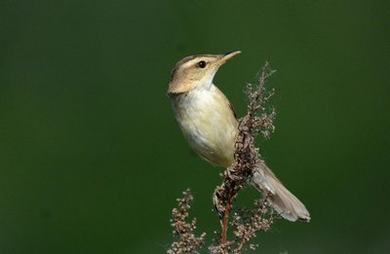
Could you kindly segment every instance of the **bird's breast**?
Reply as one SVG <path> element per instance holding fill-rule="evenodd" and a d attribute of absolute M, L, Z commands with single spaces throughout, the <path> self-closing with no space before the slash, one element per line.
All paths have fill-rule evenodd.
<path fill-rule="evenodd" d="M 173 105 L 176 115 L 177 120 L 183 132 L 191 147 L 202 157 L 213 164 L 226 167 L 230 166 L 233 161 L 235 140 L 237 133 L 237 121 L 226 97 L 214 84 L 211 88 L 205 89 L 195 89 L 173 100 Z"/>

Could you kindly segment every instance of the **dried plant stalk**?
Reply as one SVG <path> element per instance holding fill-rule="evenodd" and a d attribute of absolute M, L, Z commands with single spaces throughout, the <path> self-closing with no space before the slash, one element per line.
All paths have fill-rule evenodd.
<path fill-rule="evenodd" d="M 187 222 L 190 207 L 193 200 L 193 196 L 188 188 L 187 190 L 183 192 L 183 197 L 178 199 L 177 198 L 178 207 L 173 209 L 172 212 L 171 226 L 173 227 L 173 234 L 176 239 L 171 245 L 166 254 L 190 254 L 197 253 L 204 243 L 206 233 L 202 233 L 200 236 L 196 236 L 194 232 L 196 228 L 196 219 L 194 218 L 191 222 Z"/>
<path fill-rule="evenodd" d="M 273 124 L 276 114 L 274 108 L 268 112 L 267 104 L 274 93 L 274 89 L 267 93 L 265 89 L 265 85 L 267 80 L 275 71 L 271 69 L 267 62 L 262 69 L 257 86 L 247 85 L 246 93 L 248 97 L 248 101 L 247 112 L 245 116 L 239 120 L 239 131 L 235 145 L 235 162 L 223 174 L 223 181 L 221 185 L 216 188 L 213 199 L 215 207 L 220 217 L 221 231 L 219 243 L 223 252 L 220 253 L 227 253 L 229 244 L 228 245 L 227 235 L 229 223 L 229 217 L 233 206 L 233 202 L 239 192 L 250 180 L 252 176 L 252 171 L 260 160 L 260 154 L 258 150 L 255 146 L 255 138 L 259 133 L 268 139 L 275 129 Z"/>
<path fill-rule="evenodd" d="M 257 232 L 261 231 L 265 232 L 269 229 L 273 223 L 273 219 L 274 219 L 272 210 L 267 202 L 267 197 L 265 197 L 261 200 L 256 201 L 253 209 L 248 211 L 249 210 L 242 210 L 234 214 L 231 224 L 233 228 L 233 233 L 235 237 L 234 244 L 231 248 L 231 252 L 235 254 L 239 254 L 243 249 L 246 243 L 256 237 Z M 251 244 L 248 249 L 255 250 L 257 245 Z"/>

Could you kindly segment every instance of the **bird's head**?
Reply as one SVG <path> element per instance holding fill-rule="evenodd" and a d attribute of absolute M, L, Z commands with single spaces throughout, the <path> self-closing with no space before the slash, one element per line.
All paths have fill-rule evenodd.
<path fill-rule="evenodd" d="M 187 92 L 199 87 L 206 86 L 210 86 L 216 73 L 221 65 L 222 65 L 235 56 L 241 53 L 241 51 L 234 51 L 224 54 L 218 55 L 214 55 L 206 54 L 189 56 L 184 58 L 177 63 L 172 71 L 171 75 L 171 79 L 168 90 L 168 94 L 178 94 Z"/>

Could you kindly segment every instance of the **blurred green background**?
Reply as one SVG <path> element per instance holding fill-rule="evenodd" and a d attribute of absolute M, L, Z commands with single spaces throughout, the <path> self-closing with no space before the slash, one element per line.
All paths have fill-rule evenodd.
<path fill-rule="evenodd" d="M 278 91 L 273 102 L 278 112 L 276 132 L 271 140 L 260 142 L 264 158 L 286 185 L 302 199 L 312 214 L 312 222 L 308 224 L 278 221 L 270 232 L 259 235 L 260 253 L 388 253 L 390 248 L 389 155 L 390 141 L 389 86 L 388 77 L 390 62 L 390 6 L 388 1 L 207 1 L 203 0 L 151 1 L 84 1 L 80 0 L 38 1 L 0 0 L 0 254 L 43 253 L 164 253 L 171 241 L 170 212 L 182 190 L 190 186 L 196 196 L 192 213 L 198 218 L 200 229 L 206 231 L 211 239 L 218 224 L 212 211 L 211 196 L 215 186 L 220 182 L 219 171 L 200 159 L 190 151 L 175 122 L 166 93 L 171 68 L 183 56 L 200 53 L 219 53 L 239 49 L 244 53 L 219 70 L 215 81 L 232 101 L 241 116 L 245 111 L 245 97 L 242 92 L 245 83 L 254 81 L 259 69 L 267 59 L 278 72 L 273 76 L 270 85 Z M 257 194 L 247 189 L 240 202 L 247 204 Z"/>

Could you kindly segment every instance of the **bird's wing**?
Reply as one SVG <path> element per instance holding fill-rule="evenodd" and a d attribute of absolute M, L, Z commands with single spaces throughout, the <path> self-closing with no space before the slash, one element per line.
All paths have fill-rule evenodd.
<path fill-rule="evenodd" d="M 236 120 L 238 120 L 236 112 L 232 104 L 225 95 L 218 87 L 214 85 L 217 91 L 220 95 L 226 102 L 231 110 Z"/>
<path fill-rule="evenodd" d="M 233 106 L 230 102 L 229 100 L 228 102 L 229 108 L 231 109 L 235 118 L 237 119 L 237 115 L 235 110 Z"/>

